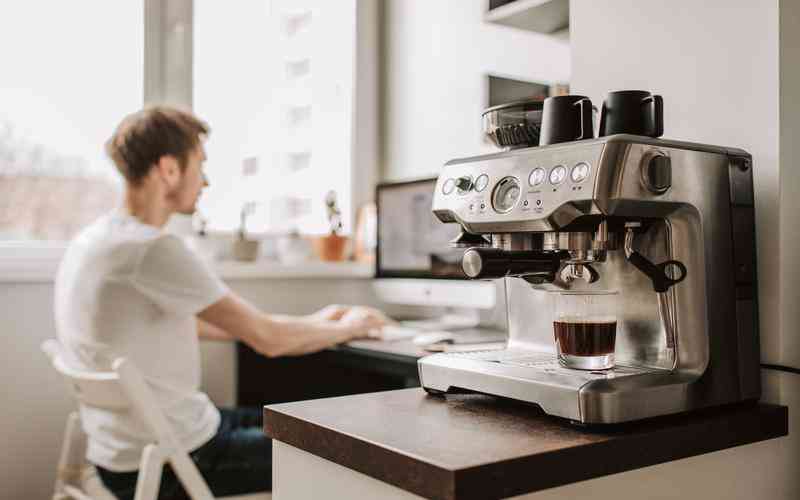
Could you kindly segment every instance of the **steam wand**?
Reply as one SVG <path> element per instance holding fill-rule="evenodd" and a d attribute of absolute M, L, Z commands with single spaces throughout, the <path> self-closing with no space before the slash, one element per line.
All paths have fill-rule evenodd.
<path fill-rule="evenodd" d="M 667 293 L 672 286 L 684 280 L 687 274 L 687 270 L 684 264 L 676 260 L 671 260 L 655 265 L 633 249 L 634 229 L 640 227 L 640 223 L 636 222 L 626 223 L 626 230 L 624 244 L 624 249 L 626 257 L 633 265 L 652 280 L 654 289 L 657 293 L 658 298 L 659 314 L 665 329 L 666 347 L 674 352 L 676 337 L 676 318 L 672 294 Z M 673 279 L 665 273 L 668 268 L 679 270 L 680 275 Z M 674 358 L 673 368 L 678 359 Z"/>
<path fill-rule="evenodd" d="M 669 260 L 656 265 L 633 249 L 634 228 L 640 227 L 640 223 L 636 222 L 626 223 L 626 229 L 624 245 L 624 249 L 626 257 L 636 268 L 650 278 L 653 284 L 654 290 L 659 293 L 663 293 L 676 284 L 684 280 L 687 274 L 687 270 L 684 264 L 676 260 Z M 679 273 L 676 277 L 671 277 L 667 273 L 669 270 L 675 276 L 675 268 Z"/>

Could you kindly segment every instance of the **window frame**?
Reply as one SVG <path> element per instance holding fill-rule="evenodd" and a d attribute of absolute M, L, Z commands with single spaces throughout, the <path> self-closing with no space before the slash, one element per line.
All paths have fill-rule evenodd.
<path fill-rule="evenodd" d="M 369 0 L 354 0 L 356 8 L 354 63 L 354 92 L 351 144 L 351 172 L 359 172 L 351 177 L 351 220 L 356 224 L 358 207 L 374 198 L 374 189 L 380 176 L 380 137 L 376 124 L 380 124 L 379 73 L 379 57 L 381 38 L 378 25 L 382 16 L 380 3 Z M 162 103 L 193 109 L 193 16 L 194 0 L 143 0 L 144 47 L 143 52 L 143 105 Z M 0 283 L 52 282 L 69 241 L 25 240 L 0 242 Z M 235 272 L 227 272 L 224 264 L 219 266 L 222 276 L 240 279 L 246 276 L 258 277 L 307 278 L 311 275 L 296 266 L 284 266 L 273 263 L 259 263 L 250 272 L 236 267 Z M 321 267 L 310 274 L 321 277 L 346 277 L 363 278 L 372 274 L 372 267 L 361 264 L 347 263 L 340 266 L 321 263 Z M 193 234 L 190 216 L 175 215 L 171 219 L 166 230 L 183 235 Z"/>
<path fill-rule="evenodd" d="M 192 95 L 192 14 L 193 0 L 173 0 L 166 2 L 159 0 L 143 0 L 144 17 L 143 80 L 143 104 L 168 103 L 191 109 Z M 48 282 L 52 281 L 69 242 L 57 240 L 11 240 L 0 242 L 0 282 Z M 174 231 L 184 233 L 192 227 L 190 221 L 177 220 L 169 226 Z"/>

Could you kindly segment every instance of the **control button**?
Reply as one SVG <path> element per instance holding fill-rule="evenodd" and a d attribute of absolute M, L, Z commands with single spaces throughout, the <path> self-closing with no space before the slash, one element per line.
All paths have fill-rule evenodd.
<path fill-rule="evenodd" d="M 463 176 L 458 178 L 455 182 L 457 187 L 460 194 L 463 194 L 469 191 L 473 186 L 472 176 Z"/>
<path fill-rule="evenodd" d="M 536 206 L 539 207 L 542 205 L 542 201 L 541 199 L 537 199 L 536 202 Z"/>
<path fill-rule="evenodd" d="M 517 179 L 509 176 L 501 179 L 495 187 L 492 196 L 492 203 L 494 210 L 500 213 L 507 213 L 516 205 L 520 198 L 521 194 L 521 188 Z"/>
<path fill-rule="evenodd" d="M 442 193 L 445 195 L 450 195 L 454 190 L 456 185 L 456 181 L 454 179 L 450 178 L 444 182 L 442 189 Z"/>
<path fill-rule="evenodd" d="M 661 155 L 656 155 L 650 159 L 643 170 L 643 180 L 647 188 L 652 192 L 656 194 L 664 194 L 671 186 L 672 177 L 671 166 L 671 161 L 669 157 Z"/>
<path fill-rule="evenodd" d="M 475 184 L 475 189 L 477 192 L 481 192 L 487 187 L 489 180 L 488 175 L 484 174 L 482 174 L 476 179 Z"/>
<path fill-rule="evenodd" d="M 589 176 L 590 172 L 590 165 L 584 162 L 581 162 L 573 166 L 571 173 L 571 180 L 576 183 L 579 183 L 585 180 Z"/>
<path fill-rule="evenodd" d="M 536 186 L 541 184 L 545 181 L 546 174 L 545 170 L 541 168 L 534 168 L 529 175 L 528 181 L 530 186 Z"/>
<path fill-rule="evenodd" d="M 552 169 L 549 176 L 549 180 L 551 184 L 556 185 L 562 183 L 565 179 L 567 174 L 567 170 L 565 166 L 561 165 L 558 165 Z"/>

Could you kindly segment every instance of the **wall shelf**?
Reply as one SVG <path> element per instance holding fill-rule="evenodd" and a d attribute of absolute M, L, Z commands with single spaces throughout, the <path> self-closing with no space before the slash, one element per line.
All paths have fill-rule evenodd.
<path fill-rule="evenodd" d="M 486 21 L 540 33 L 549 34 L 568 28 L 569 24 L 569 0 L 516 0 L 509 2 L 497 2 L 498 6 L 489 10 L 486 14 L 484 20 Z M 496 4 L 493 1 L 490 5 Z"/>

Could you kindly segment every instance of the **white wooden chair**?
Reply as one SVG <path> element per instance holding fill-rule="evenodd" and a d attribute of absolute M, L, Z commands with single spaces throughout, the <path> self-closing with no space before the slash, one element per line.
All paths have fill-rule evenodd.
<path fill-rule="evenodd" d="M 66 366 L 61 358 L 59 342 L 52 339 L 44 342 L 41 346 L 55 368 L 68 382 L 76 399 L 81 404 L 105 409 L 120 410 L 130 408 L 139 413 L 156 439 L 145 447 L 141 458 L 134 500 L 157 500 L 163 466 L 168 462 L 186 491 L 193 500 L 214 500 L 211 491 L 186 450 L 181 446 L 164 414 L 160 409 L 140 373 L 132 363 L 123 357 L 114 361 L 111 372 L 99 373 L 77 371 Z M 104 487 L 94 467 L 85 460 L 87 438 L 83 430 L 78 412 L 73 412 L 68 417 L 65 435 L 60 456 L 53 500 L 114 500 L 114 495 Z M 225 498 L 229 500 L 268 500 L 272 498 L 271 493 L 258 493 Z"/>

